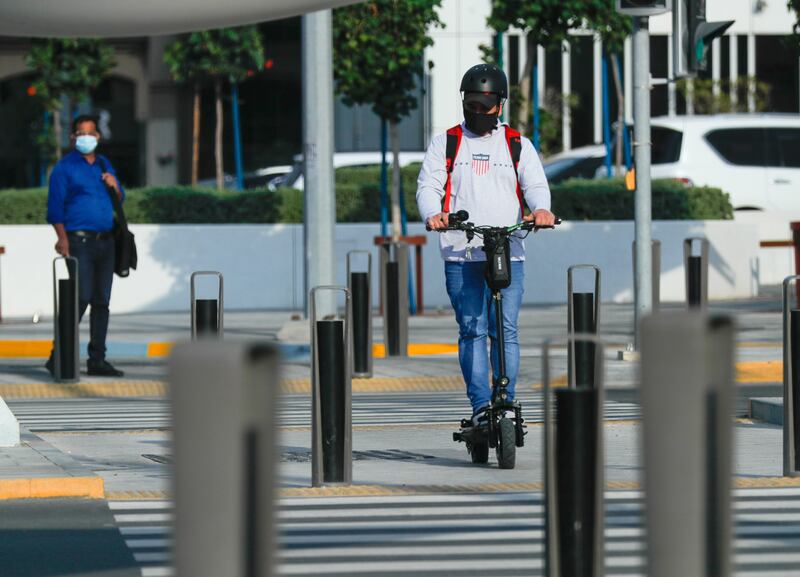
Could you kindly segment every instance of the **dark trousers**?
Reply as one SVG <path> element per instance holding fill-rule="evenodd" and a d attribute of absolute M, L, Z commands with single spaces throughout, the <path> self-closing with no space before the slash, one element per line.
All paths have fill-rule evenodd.
<path fill-rule="evenodd" d="M 99 362 L 105 359 L 107 334 L 109 319 L 109 305 L 114 271 L 115 251 L 114 239 L 112 237 L 101 239 L 86 238 L 68 234 L 70 255 L 78 260 L 79 310 L 79 318 L 82 319 L 87 307 L 91 305 L 90 322 L 90 341 L 88 346 L 89 362 Z"/>

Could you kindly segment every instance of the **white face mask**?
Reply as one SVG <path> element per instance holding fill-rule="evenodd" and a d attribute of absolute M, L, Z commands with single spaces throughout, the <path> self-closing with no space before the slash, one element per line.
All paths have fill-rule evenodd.
<path fill-rule="evenodd" d="M 75 146 L 76 150 L 82 154 L 89 154 L 93 152 L 96 148 L 98 143 L 98 139 L 96 136 L 88 135 L 81 135 L 76 138 Z"/>

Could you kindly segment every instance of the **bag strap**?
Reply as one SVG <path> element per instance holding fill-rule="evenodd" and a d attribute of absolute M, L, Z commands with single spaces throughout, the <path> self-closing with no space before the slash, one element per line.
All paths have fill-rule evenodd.
<path fill-rule="evenodd" d="M 519 132 L 507 125 L 505 127 L 505 135 L 515 173 L 517 183 L 516 188 L 517 195 L 523 215 L 525 214 L 526 204 L 521 190 L 521 186 L 519 180 L 518 166 L 520 161 L 521 151 L 521 136 Z"/>
<path fill-rule="evenodd" d="M 451 185 L 451 177 L 455 162 L 461 143 L 463 132 L 460 124 L 447 130 L 446 157 L 446 166 L 447 174 L 445 186 L 445 195 L 442 204 L 442 212 L 450 213 Z"/>
<path fill-rule="evenodd" d="M 111 200 L 114 212 L 116 217 L 116 221 L 122 229 L 127 230 L 128 226 L 127 221 L 120 199 L 115 190 L 103 182 Z M 98 155 L 96 157 L 96 161 L 99 165 L 102 173 L 108 172 L 108 166 L 104 158 Z"/>

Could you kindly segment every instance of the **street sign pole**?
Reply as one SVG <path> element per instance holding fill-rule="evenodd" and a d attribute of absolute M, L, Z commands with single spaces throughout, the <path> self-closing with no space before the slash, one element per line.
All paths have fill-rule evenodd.
<path fill-rule="evenodd" d="M 634 123 L 634 141 L 636 176 L 635 209 L 635 258 L 636 268 L 634 293 L 635 299 L 635 344 L 638 351 L 639 339 L 639 327 L 642 318 L 652 311 L 651 216 L 651 146 L 650 113 L 650 50 L 649 17 L 636 15 L 633 19 L 634 24 L 633 41 Z"/>
<path fill-rule="evenodd" d="M 303 111 L 304 197 L 305 281 L 304 298 L 305 302 L 304 311 L 308 313 L 307 295 L 312 287 L 335 284 L 334 257 L 335 204 L 332 160 L 333 156 L 333 130 L 332 12 L 328 10 L 302 16 Z M 321 317 L 335 312 L 335 297 L 327 293 L 319 299 L 317 310 Z"/>

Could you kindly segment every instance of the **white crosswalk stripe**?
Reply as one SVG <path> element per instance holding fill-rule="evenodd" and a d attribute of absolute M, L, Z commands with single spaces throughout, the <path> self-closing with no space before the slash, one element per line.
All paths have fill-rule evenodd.
<path fill-rule="evenodd" d="M 278 501 L 279 542 L 278 575 L 339 577 L 352 576 L 387 577 L 416 576 L 437 577 L 534 576 L 543 575 L 544 522 L 541 493 L 508 493 L 500 494 L 462 494 L 418 496 L 294 498 Z M 735 491 L 734 511 L 735 527 L 734 561 L 736 577 L 788 577 L 800 574 L 800 489 L 751 489 Z M 145 576 L 174 575 L 170 564 L 172 539 L 170 502 L 160 501 L 108 502 L 122 536 Z M 605 542 L 606 575 L 614 577 L 644 576 L 646 557 L 642 494 L 629 491 L 607 492 Z M 159 515 L 160 523 L 150 520 Z"/>
<path fill-rule="evenodd" d="M 33 431 L 168 429 L 171 422 L 169 405 L 167 399 L 149 399 L 133 398 L 127 399 L 68 398 L 64 399 L 31 400 L 9 399 L 7 403 L 22 425 Z M 459 392 L 444 392 L 373 393 L 353 395 L 353 425 L 386 425 L 453 424 L 454 428 L 470 411 L 466 397 Z M 309 395 L 285 395 L 279 408 L 281 425 L 287 427 L 309 427 L 311 420 Z M 541 393 L 526 391 L 517 396 L 523 407 L 523 415 L 527 422 L 542 422 L 543 416 Z M 607 401 L 605 405 L 605 418 L 611 420 L 639 419 L 640 408 L 632 403 Z"/>

